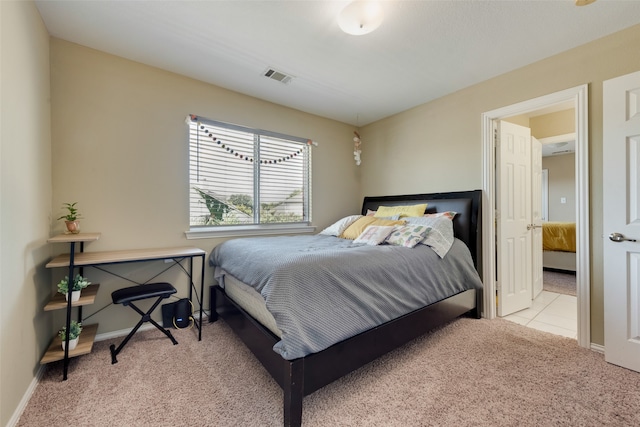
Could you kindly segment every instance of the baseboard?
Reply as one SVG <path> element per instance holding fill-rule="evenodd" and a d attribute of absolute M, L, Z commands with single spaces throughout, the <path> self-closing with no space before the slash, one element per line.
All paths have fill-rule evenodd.
<path fill-rule="evenodd" d="M 15 410 L 11 418 L 7 423 L 6 427 L 12 427 L 16 426 L 29 401 L 31 397 L 35 391 L 43 375 L 47 365 L 40 365 L 37 371 L 35 376 L 32 380 L 24 394 L 19 404 Z"/>
<path fill-rule="evenodd" d="M 129 334 L 129 332 L 134 328 L 130 328 L 98 334 L 97 334 L 95 338 L 95 342 L 108 340 L 110 339 L 123 337 Z M 149 323 L 144 323 L 139 329 L 139 331 L 144 331 L 152 329 L 156 327 Z M 203 322 L 205 324 L 204 319 L 208 319 L 209 312 L 203 309 Z M 199 312 L 194 312 L 193 317 L 195 318 L 199 316 Z"/>
<path fill-rule="evenodd" d="M 591 350 L 604 354 L 605 352 L 605 347 L 602 345 L 591 343 L 590 347 L 591 349 Z"/>
<path fill-rule="evenodd" d="M 95 342 L 103 341 L 115 338 L 123 337 L 129 334 L 133 328 L 125 329 L 97 334 L 94 341 Z M 145 323 L 137 331 L 144 331 L 152 329 L 155 329 L 155 326 L 149 323 Z"/>

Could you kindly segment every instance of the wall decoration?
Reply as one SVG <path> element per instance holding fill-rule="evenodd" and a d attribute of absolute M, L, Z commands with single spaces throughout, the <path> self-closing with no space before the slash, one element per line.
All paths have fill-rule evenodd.
<path fill-rule="evenodd" d="M 354 144 L 354 158 L 357 166 L 360 166 L 361 162 L 361 141 L 360 136 L 357 131 L 354 131 L 355 137 L 353 138 Z"/>
<path fill-rule="evenodd" d="M 208 129 L 205 125 L 198 121 L 198 117 L 196 115 L 190 114 L 186 121 L 197 122 L 198 127 L 197 132 L 210 138 L 211 142 L 215 143 L 229 154 L 249 162 L 254 162 L 254 156 L 240 152 L 228 144 L 213 135 L 213 132 Z M 262 159 L 258 162 L 261 164 L 278 164 L 294 158 L 303 153 L 303 148 L 282 157 L 270 159 Z M 305 144 L 309 145 L 318 146 L 317 142 L 308 139 Z"/>

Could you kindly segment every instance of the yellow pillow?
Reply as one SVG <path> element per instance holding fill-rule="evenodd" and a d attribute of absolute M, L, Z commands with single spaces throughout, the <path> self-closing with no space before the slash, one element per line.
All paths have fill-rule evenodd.
<path fill-rule="evenodd" d="M 419 217 L 423 216 L 427 207 L 427 203 L 423 204 L 410 205 L 396 206 L 379 206 L 374 216 L 377 217 L 389 217 L 395 215 L 400 215 L 400 217 Z"/>
<path fill-rule="evenodd" d="M 403 225 L 406 223 L 403 221 L 389 220 L 377 218 L 370 216 L 365 216 L 360 218 L 350 225 L 339 237 L 353 240 L 360 236 L 365 229 L 369 226 L 373 225 L 380 226 Z"/>

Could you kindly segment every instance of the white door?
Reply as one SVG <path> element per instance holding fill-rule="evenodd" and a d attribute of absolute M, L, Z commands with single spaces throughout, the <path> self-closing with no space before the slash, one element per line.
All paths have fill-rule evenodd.
<path fill-rule="evenodd" d="M 603 204 L 604 293 L 605 361 L 640 372 L 640 71 L 628 75 L 605 81 L 603 87 Z"/>
<path fill-rule="evenodd" d="M 497 127 L 497 157 L 496 164 L 499 165 L 496 172 L 497 210 L 497 248 L 498 270 L 497 284 L 498 292 L 498 316 L 504 316 L 530 307 L 532 302 L 532 234 L 527 227 L 532 223 L 531 194 L 531 146 L 530 129 L 500 120 Z"/>
<path fill-rule="evenodd" d="M 542 238 L 542 221 L 543 217 L 542 204 L 542 184 L 543 180 L 542 175 L 542 143 L 534 137 L 531 137 L 532 157 L 531 155 L 532 169 L 532 258 L 532 299 L 534 299 L 543 291 Z"/>

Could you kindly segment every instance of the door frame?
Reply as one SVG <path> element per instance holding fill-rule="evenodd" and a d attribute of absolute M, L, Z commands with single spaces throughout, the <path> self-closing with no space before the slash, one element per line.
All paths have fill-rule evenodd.
<path fill-rule="evenodd" d="M 575 154 L 576 172 L 576 268 L 578 331 L 578 343 L 581 347 L 590 348 L 590 270 L 589 266 L 590 252 L 589 229 L 588 120 L 588 86 L 586 84 L 483 113 L 482 118 L 483 162 L 483 200 L 482 204 L 483 242 L 484 317 L 491 319 L 496 318 L 496 255 L 495 196 L 496 174 L 495 147 L 493 127 L 493 121 L 542 109 L 557 104 L 573 100 L 575 112 L 576 149 Z"/>
<path fill-rule="evenodd" d="M 549 199 L 548 192 L 549 194 L 548 179 L 548 169 L 542 169 L 542 185 L 541 189 L 542 195 L 542 209 L 543 221 L 548 221 L 549 213 Z"/>

